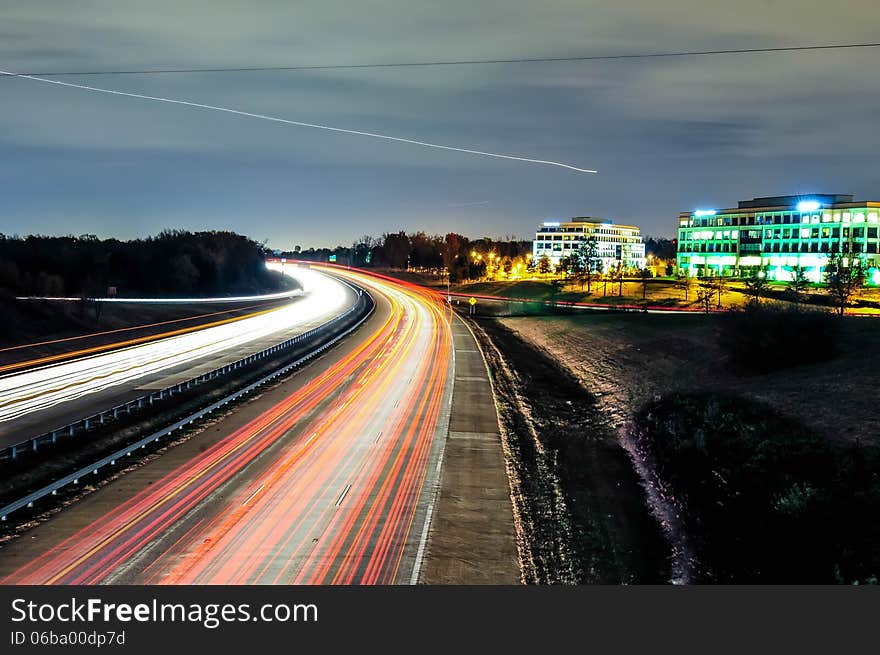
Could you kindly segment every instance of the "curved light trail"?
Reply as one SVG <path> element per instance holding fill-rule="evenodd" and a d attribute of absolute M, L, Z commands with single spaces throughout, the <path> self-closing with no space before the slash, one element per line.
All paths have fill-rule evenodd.
<path fill-rule="evenodd" d="M 276 300 L 292 298 L 303 294 L 300 288 L 287 291 L 261 295 L 239 296 L 159 298 L 96 297 L 87 299 L 95 302 L 108 303 L 165 304 L 208 304 Z M 20 296 L 15 299 L 20 300 L 65 301 L 81 301 L 82 297 L 32 296 Z"/>
<path fill-rule="evenodd" d="M 30 349 L 44 346 L 96 338 L 109 335 L 192 321 L 227 314 L 234 312 L 265 307 L 266 303 L 218 311 L 145 324 L 128 326 L 102 331 L 40 341 L 9 346 L 0 347 L 0 353 Z"/>
<path fill-rule="evenodd" d="M 298 302 L 262 312 L 241 320 L 220 322 L 212 327 L 192 331 L 186 330 L 176 336 L 93 355 L 58 364 L 39 367 L 0 378 L 0 422 L 8 421 L 185 363 L 192 362 L 237 346 L 326 317 L 336 315 L 344 308 L 349 295 L 345 286 L 331 278 L 303 269 L 294 273 L 306 285 L 306 295 Z"/>
<path fill-rule="evenodd" d="M 0 374 L 34 367 L 127 347 L 189 333 L 217 326 L 244 320 L 273 311 L 273 309 L 266 309 L 242 315 L 149 335 L 67 351 L 6 364 L 0 366 Z M 11 350 L 33 348 L 42 346 L 111 334 L 124 331 L 137 330 L 165 324 L 182 322 L 229 312 L 219 312 L 205 315 L 146 325 L 135 326 L 103 332 L 65 338 L 1 349 L 0 352 Z"/>
<path fill-rule="evenodd" d="M 340 272 L 355 279 L 390 306 L 387 316 L 375 319 L 379 325 L 347 353 L 306 384 L 181 467 L 3 580 L 7 584 L 91 584 L 135 581 L 156 584 L 283 584 L 296 583 L 387 584 L 410 581 L 422 526 L 413 524 L 426 513 L 426 478 L 445 434 L 443 411 L 449 404 L 452 347 L 449 310 L 436 293 L 408 285 Z M 259 471 L 244 470 L 260 455 Z"/>

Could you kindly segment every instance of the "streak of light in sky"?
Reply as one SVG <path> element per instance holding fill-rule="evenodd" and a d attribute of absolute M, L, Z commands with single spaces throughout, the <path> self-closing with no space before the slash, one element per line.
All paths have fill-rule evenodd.
<path fill-rule="evenodd" d="M 23 75 L 0 70 L 0 74 L 40 82 L 105 94 L 155 101 L 221 112 L 296 126 L 380 139 L 420 146 L 475 155 L 558 167 L 582 173 L 597 173 L 597 170 L 583 168 L 564 163 L 512 155 L 508 155 L 417 140 L 371 132 L 342 128 L 326 125 L 293 120 L 218 106 L 170 98 L 133 93 L 60 81 L 28 75 Z"/>

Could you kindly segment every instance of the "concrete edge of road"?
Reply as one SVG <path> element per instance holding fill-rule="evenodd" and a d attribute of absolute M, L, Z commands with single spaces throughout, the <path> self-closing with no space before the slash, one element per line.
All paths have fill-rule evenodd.
<path fill-rule="evenodd" d="M 426 472 L 426 481 L 424 487 L 429 490 L 430 497 L 426 507 L 414 563 L 409 582 L 412 585 L 418 584 L 420 579 L 434 512 L 441 489 L 441 477 L 452 411 L 456 365 L 456 355 L 453 343 L 450 338 L 450 346 L 451 352 L 450 359 L 451 365 L 448 369 L 444 397 L 436 431 L 437 437 L 432 448 L 432 454 L 429 458 L 429 463 L 436 461 L 434 469 Z"/>
<path fill-rule="evenodd" d="M 440 470 L 439 486 L 427 521 L 428 533 L 417 581 L 424 584 L 518 584 L 522 582 L 507 468 L 502 442 L 495 395 L 487 363 L 477 340 L 466 320 L 455 313 L 452 323 L 454 354 L 453 388 L 447 438 L 438 463 Z"/>

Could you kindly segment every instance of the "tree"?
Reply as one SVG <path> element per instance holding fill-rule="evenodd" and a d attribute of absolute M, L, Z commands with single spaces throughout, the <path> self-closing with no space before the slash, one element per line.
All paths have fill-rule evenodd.
<path fill-rule="evenodd" d="M 442 251 L 443 262 L 449 275 L 450 280 L 457 281 L 461 279 L 461 259 L 462 255 L 467 256 L 467 251 L 469 240 L 465 237 L 456 233 L 447 233 L 444 238 L 443 253 Z"/>
<path fill-rule="evenodd" d="M 560 260 L 555 269 L 556 275 L 562 275 L 567 277 L 569 272 L 571 260 L 570 257 L 564 257 L 560 259 Z"/>
<path fill-rule="evenodd" d="M 640 271 L 640 277 L 642 289 L 642 299 L 646 300 L 648 281 L 651 277 L 651 270 L 645 268 Z"/>
<path fill-rule="evenodd" d="M 863 285 L 865 281 L 864 267 L 861 258 L 857 256 L 845 257 L 843 253 L 832 253 L 829 257 L 825 270 L 825 277 L 828 288 L 828 292 L 834 302 L 839 315 L 843 315 L 847 307 Z"/>
<path fill-rule="evenodd" d="M 754 272 L 750 277 L 746 279 L 745 284 L 747 293 L 750 297 L 749 303 L 756 306 L 760 303 L 760 299 L 767 286 L 767 280 L 765 268 L 761 268 Z"/>
<path fill-rule="evenodd" d="M 602 260 L 599 256 L 599 249 L 598 240 L 595 236 L 591 236 L 582 241 L 576 252 L 577 272 L 581 275 L 582 288 L 585 281 L 588 293 L 591 293 L 591 287 L 594 276 L 599 270 L 602 264 Z"/>
<path fill-rule="evenodd" d="M 365 266 L 372 263 L 372 256 L 373 250 L 377 243 L 375 239 L 369 235 L 364 235 L 352 245 L 352 265 L 357 266 Z"/>
<path fill-rule="evenodd" d="M 704 309 L 706 315 L 710 313 L 715 293 L 714 289 L 710 286 L 706 285 L 701 285 L 697 292 L 696 302 Z"/>
<path fill-rule="evenodd" d="M 796 265 L 791 272 L 791 279 L 788 284 L 788 290 L 793 301 L 797 306 L 804 300 L 804 296 L 809 286 L 810 282 L 806 274 L 806 271 L 802 265 Z"/>
<path fill-rule="evenodd" d="M 689 294 L 693 284 L 693 278 L 689 275 L 688 271 L 680 271 L 676 278 L 676 287 L 683 292 L 685 301 L 689 301 Z"/>
<path fill-rule="evenodd" d="M 551 272 L 551 262 L 548 256 L 545 254 L 539 258 L 537 265 L 537 269 L 540 274 L 547 274 Z"/>
<path fill-rule="evenodd" d="M 656 259 L 667 260 L 675 260 L 677 251 L 676 242 L 667 238 L 659 237 L 652 237 L 648 236 L 645 241 L 645 246 L 646 254 L 652 254 Z"/>
<path fill-rule="evenodd" d="M 722 309 L 722 296 L 729 289 L 726 278 L 719 274 L 713 280 L 713 287 L 717 295 L 717 308 Z"/>
<path fill-rule="evenodd" d="M 410 238 L 403 230 L 396 233 L 387 233 L 383 235 L 383 249 L 386 263 L 390 268 L 405 269 L 408 263 L 412 249 Z"/>

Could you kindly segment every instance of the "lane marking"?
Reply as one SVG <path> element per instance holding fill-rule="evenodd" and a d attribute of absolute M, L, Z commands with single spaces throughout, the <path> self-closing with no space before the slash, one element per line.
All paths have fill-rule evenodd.
<path fill-rule="evenodd" d="M 336 503 L 336 507 L 340 507 L 346 496 L 351 488 L 352 485 L 349 483 L 344 489 L 342 493 Z"/>
<path fill-rule="evenodd" d="M 432 489 L 423 527 L 410 578 L 410 585 L 417 585 L 420 578 L 434 509 L 440 494 L 442 482 L 441 474 L 445 456 L 446 447 L 449 436 L 449 427 L 451 422 L 454 397 L 457 362 L 457 351 L 454 340 L 450 339 L 450 345 L 451 351 L 449 360 L 450 364 L 446 379 L 447 395 L 445 411 L 443 416 L 438 417 L 438 430 L 441 434 L 445 432 L 445 437 L 441 441 L 437 455 L 437 462 L 434 473 L 434 480 L 430 482 Z M 451 328 L 453 323 L 447 323 L 447 328 Z M 446 423 L 441 428 L 440 423 Z"/>
<path fill-rule="evenodd" d="M 261 484 L 259 488 L 255 491 L 246 499 L 242 505 L 242 507 L 244 507 L 258 494 L 264 489 L 265 485 L 266 484 Z"/>

